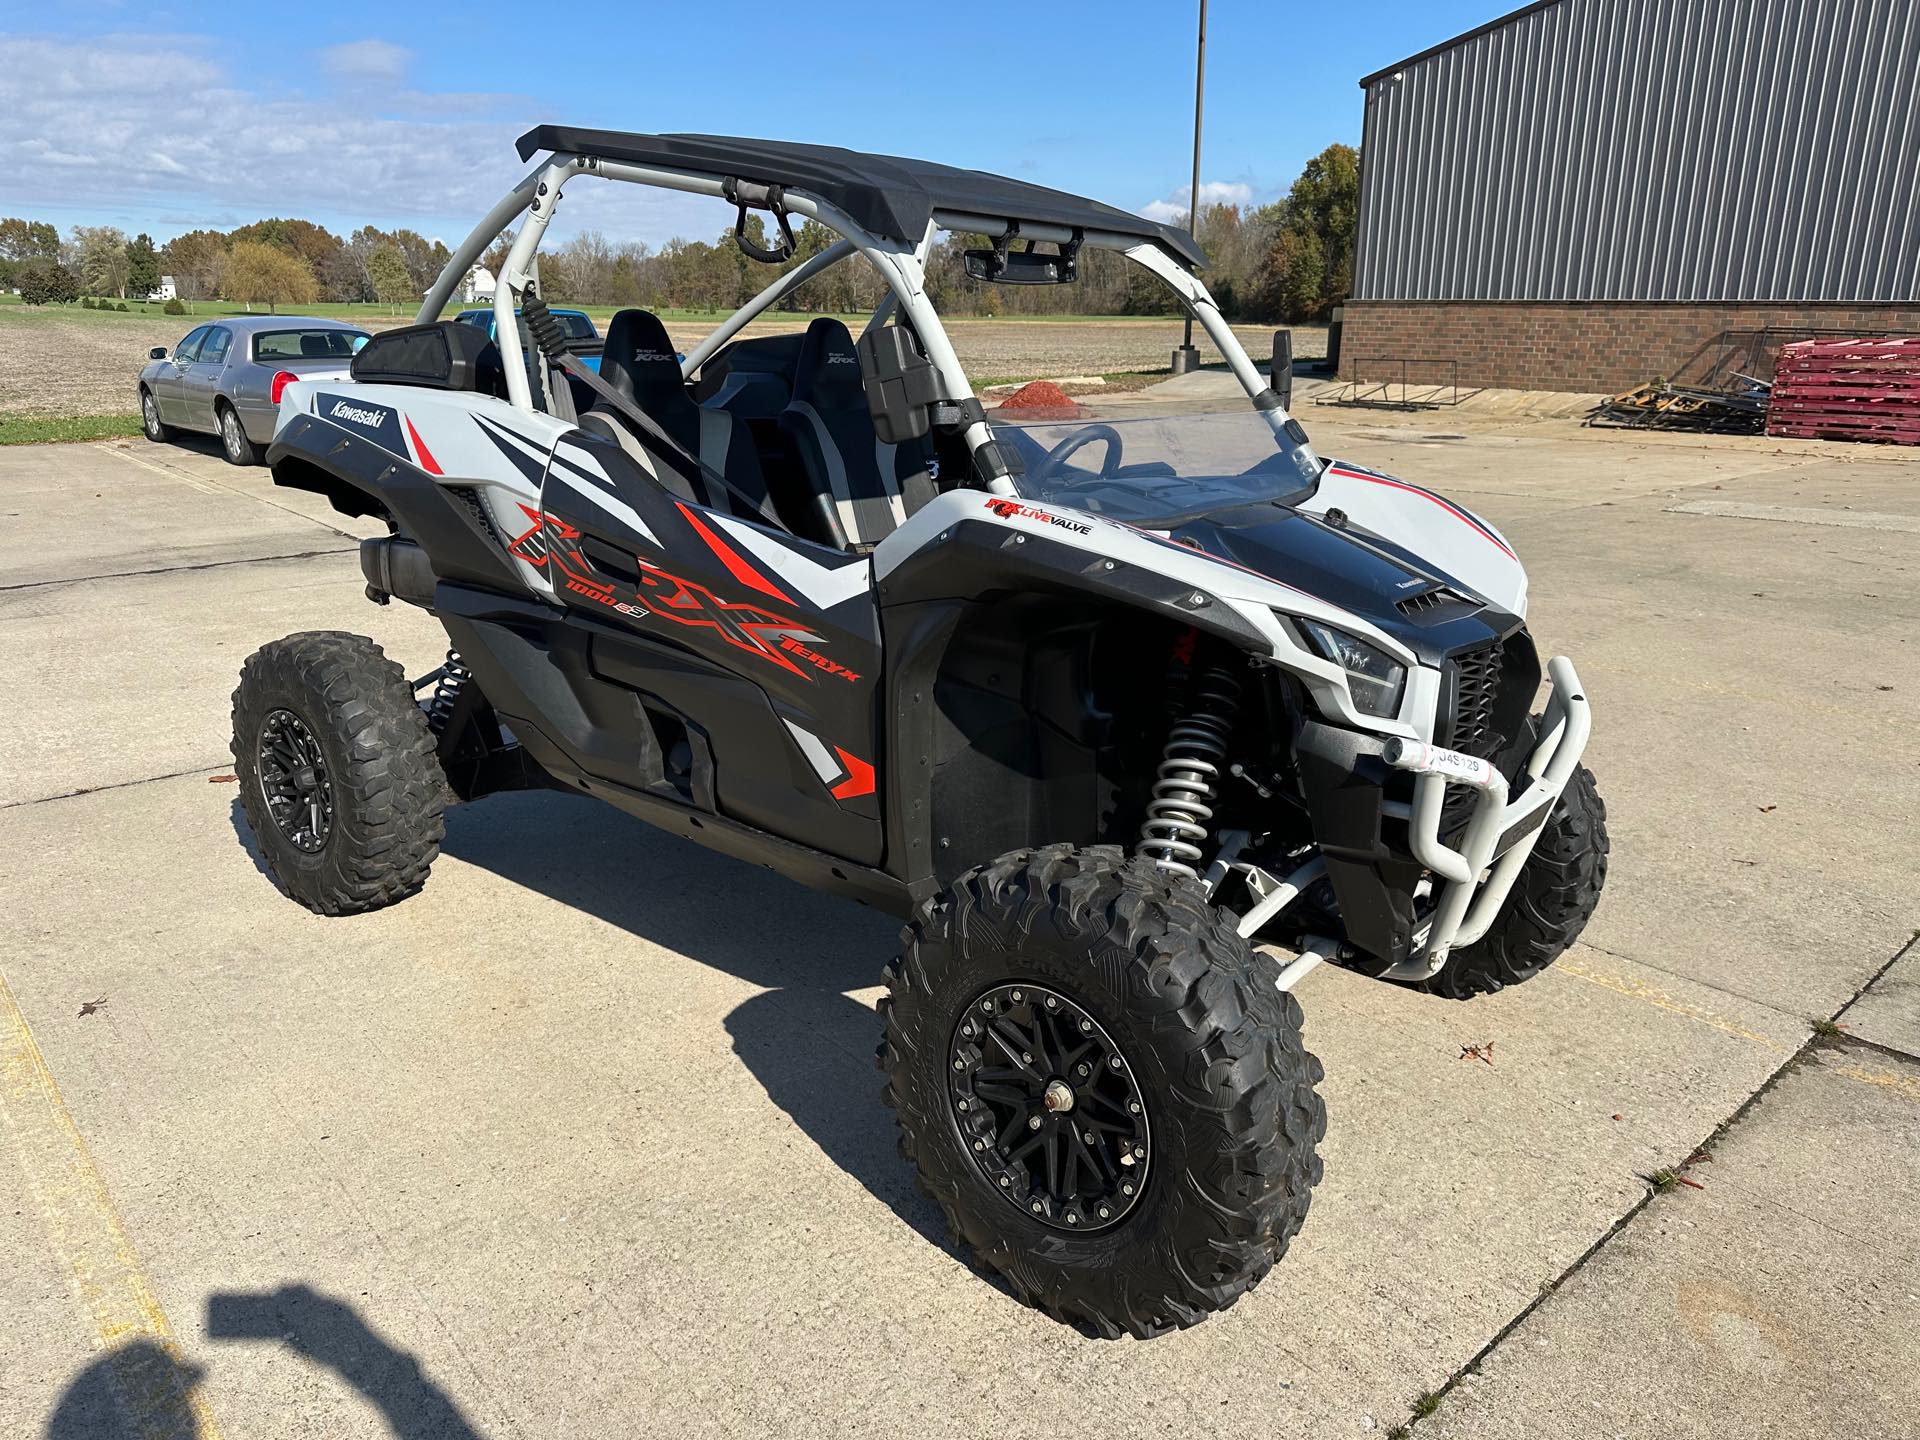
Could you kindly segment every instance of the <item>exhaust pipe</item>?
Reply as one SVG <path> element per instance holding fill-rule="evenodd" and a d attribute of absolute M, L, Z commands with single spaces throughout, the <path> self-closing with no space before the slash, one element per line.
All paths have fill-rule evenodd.
<path fill-rule="evenodd" d="M 417 543 L 398 537 L 380 537 L 362 540 L 360 544 L 360 562 L 367 585 L 368 598 L 382 605 L 395 598 L 431 610 L 437 581 L 424 550 Z"/>

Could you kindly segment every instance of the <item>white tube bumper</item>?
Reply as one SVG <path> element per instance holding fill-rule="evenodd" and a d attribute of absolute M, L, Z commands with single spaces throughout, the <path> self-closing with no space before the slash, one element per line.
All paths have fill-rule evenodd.
<path fill-rule="evenodd" d="M 1507 781 L 1490 762 L 1416 741 L 1391 740 L 1383 753 L 1387 763 L 1415 774 L 1415 795 L 1407 818 L 1414 856 L 1433 873 L 1440 889 L 1423 944 L 1417 936 L 1414 954 L 1385 973 L 1385 978 L 1404 981 L 1428 980 L 1442 969 L 1452 949 L 1481 939 L 1498 914 L 1548 818 L 1582 758 L 1590 733 L 1590 709 L 1570 659 L 1556 656 L 1547 667 L 1551 690 L 1539 741 L 1522 774 L 1527 783 L 1517 797 L 1509 798 Z M 1463 784 L 1478 791 L 1477 803 L 1455 850 L 1441 843 L 1439 829 L 1447 784 Z"/>

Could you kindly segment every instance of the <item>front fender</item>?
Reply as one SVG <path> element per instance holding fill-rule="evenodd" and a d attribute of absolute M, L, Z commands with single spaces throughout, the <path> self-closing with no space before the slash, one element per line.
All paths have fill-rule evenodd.
<path fill-rule="evenodd" d="M 883 605 L 1039 591 L 1092 595 L 1176 619 L 1296 674 L 1330 718 L 1378 734 L 1427 738 L 1432 697 L 1419 659 L 1405 644 L 1361 616 L 1309 593 L 1158 534 L 1082 511 L 957 489 L 937 497 L 874 548 L 873 563 Z M 1344 670 L 1312 649 L 1283 615 L 1323 621 L 1367 641 L 1408 667 L 1410 682 L 1400 717 L 1384 719 L 1363 714 L 1353 705 Z"/>

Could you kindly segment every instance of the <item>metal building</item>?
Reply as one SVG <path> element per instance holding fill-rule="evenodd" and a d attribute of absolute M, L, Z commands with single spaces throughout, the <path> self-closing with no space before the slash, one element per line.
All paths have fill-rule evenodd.
<path fill-rule="evenodd" d="M 1920 331 L 1920 0 L 1542 0 L 1366 77 L 1361 200 L 1353 294 L 1347 307 L 1342 369 L 1398 354 L 1457 365 L 1462 383 L 1605 390 L 1674 372 L 1718 332 L 1742 328 Z"/>

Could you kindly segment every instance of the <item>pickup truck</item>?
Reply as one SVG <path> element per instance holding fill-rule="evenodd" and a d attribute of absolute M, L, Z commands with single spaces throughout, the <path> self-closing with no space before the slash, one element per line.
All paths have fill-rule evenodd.
<path fill-rule="evenodd" d="M 603 340 L 590 318 L 585 312 L 573 309 L 552 308 L 550 312 L 566 331 L 570 350 L 581 358 L 586 365 L 597 373 L 600 368 Z M 490 338 L 495 338 L 495 314 L 492 308 L 477 308 L 463 311 L 454 317 L 457 322 L 474 326 L 485 331 Z"/>

